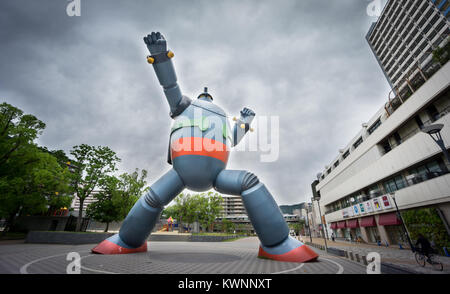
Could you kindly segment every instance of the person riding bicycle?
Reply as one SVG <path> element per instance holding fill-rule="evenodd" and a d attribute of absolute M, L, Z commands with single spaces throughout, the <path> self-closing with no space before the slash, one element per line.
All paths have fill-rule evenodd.
<path fill-rule="evenodd" d="M 425 256 L 426 256 L 428 261 L 430 261 L 430 253 L 432 253 L 432 248 L 430 243 L 427 238 L 422 235 L 423 234 L 418 234 L 418 238 L 416 243 L 415 246 L 419 245 L 420 243 L 420 250 L 417 251 L 419 251 Z"/>

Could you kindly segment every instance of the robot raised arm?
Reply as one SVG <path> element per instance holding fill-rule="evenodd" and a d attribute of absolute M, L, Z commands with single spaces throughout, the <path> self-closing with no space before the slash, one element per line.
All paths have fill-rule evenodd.
<path fill-rule="evenodd" d="M 240 111 L 240 117 L 239 119 L 233 118 L 235 122 L 232 133 L 233 135 L 233 146 L 235 146 L 239 143 L 249 130 L 251 130 L 250 125 L 253 120 L 255 116 L 255 112 L 248 108 L 242 108 L 244 109 Z"/>
<path fill-rule="evenodd" d="M 167 44 L 165 39 L 160 32 L 153 32 L 145 37 L 144 36 L 144 41 L 151 55 L 147 57 L 148 63 L 152 64 L 160 84 L 163 88 L 166 97 L 170 107 L 170 116 L 173 118 L 177 116 L 191 104 L 191 100 L 185 96 L 183 96 L 177 83 L 177 79 L 174 67 L 171 59 L 174 57 L 174 53 L 167 49 Z"/>

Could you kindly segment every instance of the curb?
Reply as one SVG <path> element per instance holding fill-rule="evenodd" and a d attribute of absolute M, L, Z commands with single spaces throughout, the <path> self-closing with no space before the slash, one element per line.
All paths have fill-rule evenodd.
<path fill-rule="evenodd" d="M 328 253 L 342 257 L 348 260 L 361 265 L 362 266 L 367 266 L 368 264 L 367 257 L 364 255 L 360 255 L 351 251 L 348 251 L 336 248 L 328 247 Z M 394 264 L 381 262 L 381 273 L 388 274 L 420 274 L 418 272 L 395 265 Z M 308 242 L 304 243 L 310 246 L 321 250 L 325 250 L 325 246 Z"/>

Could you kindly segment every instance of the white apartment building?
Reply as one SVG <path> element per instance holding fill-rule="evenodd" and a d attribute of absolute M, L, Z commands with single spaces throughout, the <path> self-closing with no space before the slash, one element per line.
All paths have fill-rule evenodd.
<path fill-rule="evenodd" d="M 395 1 L 391 0 L 386 5 L 378 21 L 372 25 L 366 38 L 393 89 L 394 97 L 389 96 L 386 103 L 367 122 L 362 124 L 362 129 L 338 154 L 332 162 L 327 165 L 319 177 L 319 181 L 315 187 L 320 195 L 320 207 L 325 219 L 328 235 L 334 232 L 335 236 L 345 238 L 361 238 L 364 242 L 374 243 L 378 241 L 390 244 L 406 243 L 401 222 L 396 213 L 394 197 L 400 211 L 424 208 L 434 208 L 448 231 L 450 218 L 450 165 L 443 152 L 427 133 L 420 131 L 423 127 L 432 124 L 444 124 L 441 134 L 447 150 L 450 146 L 450 63 L 443 65 L 432 60 L 432 51 L 444 46 L 448 43 L 449 23 L 447 18 L 448 8 L 448 1 L 412 0 Z"/>

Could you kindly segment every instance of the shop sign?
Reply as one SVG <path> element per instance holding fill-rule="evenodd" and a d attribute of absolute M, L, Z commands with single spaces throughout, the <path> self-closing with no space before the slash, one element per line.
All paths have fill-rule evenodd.
<path fill-rule="evenodd" d="M 359 215 L 360 214 L 359 209 L 359 205 L 354 205 L 353 208 L 354 215 Z"/>
<path fill-rule="evenodd" d="M 360 213 L 362 214 L 366 213 L 366 212 L 365 208 L 364 203 L 360 203 L 359 205 Z"/>
<path fill-rule="evenodd" d="M 377 197 L 372 199 L 374 211 L 378 211 L 382 210 L 381 201 L 381 197 Z"/>
<path fill-rule="evenodd" d="M 382 197 L 381 195 L 382 204 L 384 209 L 388 209 L 393 207 L 392 206 L 388 195 L 383 195 Z"/>
<path fill-rule="evenodd" d="M 369 201 L 364 202 L 365 209 L 367 213 L 370 213 L 374 211 L 372 204 L 372 203 L 369 199 Z"/>
<path fill-rule="evenodd" d="M 344 218 L 348 218 L 349 217 L 348 213 L 348 209 L 346 208 L 342 210 L 343 219 Z"/>

